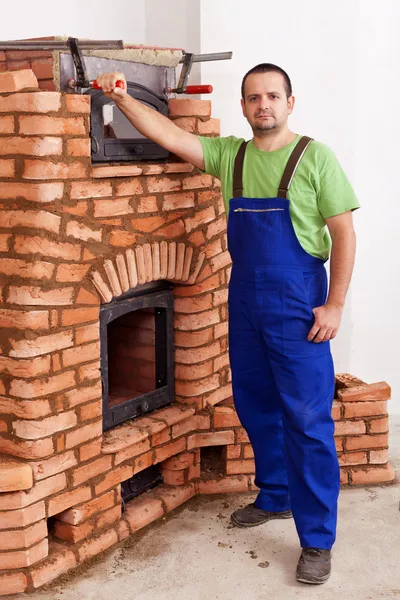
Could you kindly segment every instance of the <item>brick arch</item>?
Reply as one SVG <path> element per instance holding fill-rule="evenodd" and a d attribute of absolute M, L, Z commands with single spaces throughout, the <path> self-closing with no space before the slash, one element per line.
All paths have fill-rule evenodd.
<path fill-rule="evenodd" d="M 99 270 L 93 270 L 90 276 L 102 302 L 109 302 L 114 298 L 137 286 L 151 281 L 166 280 L 182 283 L 189 285 L 194 284 L 203 265 L 205 257 L 204 253 L 200 252 L 195 261 L 193 247 L 181 242 L 154 241 L 156 242 L 138 245 L 116 255 L 115 260 L 105 259 L 103 263 L 103 276 Z"/>

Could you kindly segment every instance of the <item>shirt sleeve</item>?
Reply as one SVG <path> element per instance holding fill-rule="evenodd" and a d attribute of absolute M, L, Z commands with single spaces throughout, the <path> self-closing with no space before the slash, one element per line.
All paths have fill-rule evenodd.
<path fill-rule="evenodd" d="M 319 211 L 324 219 L 358 209 L 360 205 L 350 182 L 335 155 L 330 149 L 321 145 L 320 167 L 319 170 L 320 182 L 318 196 Z"/>
<path fill-rule="evenodd" d="M 198 136 L 202 146 L 205 165 L 205 170 L 204 172 L 220 179 L 221 169 L 221 159 L 224 147 L 225 147 L 225 138 L 217 137 L 206 137 Z"/>

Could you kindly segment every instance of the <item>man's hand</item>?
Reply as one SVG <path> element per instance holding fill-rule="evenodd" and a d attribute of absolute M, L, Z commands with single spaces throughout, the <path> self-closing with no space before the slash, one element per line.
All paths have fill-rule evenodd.
<path fill-rule="evenodd" d="M 98 85 L 103 91 L 106 96 L 109 97 L 116 102 L 121 101 L 127 93 L 127 83 L 124 73 L 114 72 L 112 73 L 105 73 L 97 76 L 96 81 Z M 123 81 L 124 85 L 122 88 L 116 86 L 116 82 L 119 80 Z"/>
<path fill-rule="evenodd" d="M 339 306 L 327 303 L 325 305 L 312 309 L 315 316 L 315 322 L 308 335 L 308 341 L 312 341 L 316 343 L 324 342 L 335 338 L 339 329 L 341 322 L 343 308 Z"/>

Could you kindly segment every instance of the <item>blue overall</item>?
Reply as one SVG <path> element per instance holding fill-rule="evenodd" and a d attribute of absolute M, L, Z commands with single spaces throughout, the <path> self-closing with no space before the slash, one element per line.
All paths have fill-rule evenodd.
<path fill-rule="evenodd" d="M 334 371 L 329 342 L 308 342 L 307 337 L 314 321 L 313 309 L 326 303 L 327 279 L 324 261 L 307 253 L 299 243 L 290 215 L 287 191 L 296 169 L 307 147 L 305 143 L 310 138 L 300 138 L 298 153 L 302 142 L 305 147 L 294 166 L 287 166 L 277 198 L 247 198 L 242 196 L 242 184 L 238 186 L 230 205 L 228 224 L 228 245 L 233 264 L 229 290 L 229 347 L 235 408 L 254 449 L 256 472 L 255 482 L 260 490 L 255 503 L 259 509 L 276 512 L 292 510 L 301 546 L 330 549 L 335 541 L 340 474 L 334 439 L 334 425 L 331 414 L 334 391 Z M 240 182 L 245 149 L 244 145 L 240 166 Z"/>

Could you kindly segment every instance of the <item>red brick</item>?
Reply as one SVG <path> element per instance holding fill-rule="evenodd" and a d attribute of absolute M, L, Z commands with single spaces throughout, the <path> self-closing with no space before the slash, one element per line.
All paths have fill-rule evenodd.
<path fill-rule="evenodd" d="M 231 260 L 230 255 L 228 251 L 226 251 L 211 259 L 210 264 L 211 262 L 211 266 L 212 272 L 215 272 L 231 264 Z"/>
<path fill-rule="evenodd" d="M 22 593 L 26 591 L 27 585 L 27 579 L 24 573 L 18 572 L 20 573 L 6 574 L 0 575 L 0 596 L 4 596 L 9 594 L 13 594 Z"/>
<path fill-rule="evenodd" d="M 75 381 L 74 375 L 71 371 L 40 380 L 35 380 L 28 382 L 23 380 L 15 379 L 11 380 L 10 395 L 23 398 L 33 398 L 42 396 L 68 388 L 73 386 Z"/>
<path fill-rule="evenodd" d="M 0 73 L 0 92 L 3 93 L 13 92 L 17 92 L 22 89 L 29 88 L 38 88 L 38 82 L 32 70 L 28 69 L 14 71 L 14 72 L 7 71 L 7 72 Z"/>
<path fill-rule="evenodd" d="M 10 414 L 20 418 L 29 419 L 27 418 L 36 419 L 46 416 L 51 413 L 50 405 L 48 400 L 30 400 L 24 401 L 19 399 L 15 400 L 8 398 L 0 397 L 0 414 Z"/>
<path fill-rule="evenodd" d="M 86 503 L 79 507 L 69 509 L 56 516 L 61 521 L 73 525 L 78 525 L 85 521 L 94 515 L 110 508 L 115 504 L 115 495 L 113 489 L 105 494 Z"/>
<path fill-rule="evenodd" d="M 228 460 L 227 463 L 227 472 L 226 470 L 227 475 L 253 474 L 255 471 L 254 460 Z"/>
<path fill-rule="evenodd" d="M 72 471 L 71 480 L 73 486 L 77 486 L 111 469 L 112 463 L 112 456 L 104 456 L 86 465 L 77 468 Z"/>
<path fill-rule="evenodd" d="M 93 342 L 85 345 L 77 346 L 64 350 L 62 354 L 63 362 L 64 367 L 67 367 L 82 363 L 93 360 L 99 358 L 100 350 L 100 346 L 99 342 Z"/>
<path fill-rule="evenodd" d="M 31 92 L 26 93 L 18 93 L 7 96 L 0 97 L 0 112 L 17 112 L 40 113 L 45 113 L 53 111 L 58 111 L 61 105 L 61 97 L 60 93 L 50 92 Z"/>
<path fill-rule="evenodd" d="M 63 326 L 68 326 L 77 324 L 86 323 L 93 321 L 97 321 L 99 317 L 99 307 L 92 308 L 86 308 L 68 309 L 62 311 L 62 317 L 61 321 Z"/>
<path fill-rule="evenodd" d="M 162 469 L 162 472 L 163 482 L 167 485 L 175 486 L 180 485 L 184 485 L 185 483 L 185 471 L 171 471 L 167 469 Z"/>
<path fill-rule="evenodd" d="M 50 358 L 49 356 L 32 359 L 21 359 L 9 358 L 0 356 L 0 372 L 4 372 L 17 377 L 28 378 L 41 375 L 47 375 L 50 369 Z"/>
<path fill-rule="evenodd" d="M 188 193 L 172 194 L 167 194 L 164 196 L 164 200 L 162 208 L 166 211 L 172 210 L 176 210 L 194 207 L 195 205 L 194 196 L 194 192 L 186 192 Z"/>
<path fill-rule="evenodd" d="M 174 455 L 186 450 L 186 439 L 180 439 L 170 443 L 155 450 L 155 455 L 154 464 L 161 462 Z"/>
<path fill-rule="evenodd" d="M 188 234 L 195 229 L 200 226 L 208 223 L 214 220 L 216 216 L 214 207 L 211 206 L 209 207 L 197 212 L 193 217 L 185 219 L 185 229 Z"/>
<path fill-rule="evenodd" d="M 220 494 L 231 493 L 246 492 L 249 490 L 247 477 L 227 477 L 222 479 L 214 480 L 198 481 L 198 491 L 200 495 L 209 494 Z"/>
<path fill-rule="evenodd" d="M 340 466 L 355 465 L 360 465 L 367 464 L 367 452 L 352 452 L 350 453 L 344 453 L 339 456 L 339 462 Z"/>
<path fill-rule="evenodd" d="M 72 408 L 79 405 L 95 399 L 101 399 L 102 392 L 101 389 L 101 383 L 85 387 L 81 387 L 70 391 L 65 394 L 65 400 L 67 408 Z"/>
<path fill-rule="evenodd" d="M 158 487 L 155 491 L 155 496 L 162 499 L 165 505 L 168 512 L 169 512 L 191 499 L 196 493 L 195 488 L 193 484 L 188 485 L 173 489 L 161 486 Z"/>
<path fill-rule="evenodd" d="M 214 327 L 214 335 L 215 339 L 219 339 L 219 338 L 228 334 L 228 325 L 227 321 L 222 323 L 218 324 Z"/>
<path fill-rule="evenodd" d="M 101 529 L 109 526 L 120 520 L 122 511 L 122 506 L 121 507 L 121 503 L 105 512 L 96 520 L 96 528 Z"/>
<path fill-rule="evenodd" d="M 181 182 L 180 178 L 173 177 L 147 177 L 147 183 L 148 191 L 151 193 L 179 191 L 181 188 Z"/>
<path fill-rule="evenodd" d="M 83 304 L 98 305 L 99 303 L 99 299 L 98 295 L 95 295 L 84 288 L 80 288 L 80 289 L 76 298 L 76 304 Z M 86 340 L 81 340 L 81 342 L 78 342 L 78 340 L 76 340 L 78 344 L 79 343 Z"/>
<path fill-rule="evenodd" d="M 53 453 L 53 444 L 51 438 L 47 438 L 43 440 L 27 441 L 22 441 L 10 440 L 0 437 L 0 452 L 25 459 L 33 460 L 33 459 L 46 457 Z"/>
<path fill-rule="evenodd" d="M 4 137 L 0 138 L 0 155 L 24 155 L 39 156 L 62 155 L 62 138 L 50 137 L 45 137 L 41 138 L 37 137 L 20 137 L 15 136 L 11 137 Z"/>
<path fill-rule="evenodd" d="M 389 426 L 388 417 L 384 417 L 386 418 L 371 420 L 370 425 L 370 432 L 371 434 L 378 433 L 385 433 L 389 431 Z"/>
<path fill-rule="evenodd" d="M 220 119 L 211 118 L 204 121 L 198 119 L 198 125 L 197 123 L 198 131 L 199 135 L 213 135 L 220 136 Z"/>
<path fill-rule="evenodd" d="M 153 451 L 151 451 L 136 458 L 135 457 L 133 475 L 134 475 L 145 469 L 149 467 L 153 464 Z"/>
<path fill-rule="evenodd" d="M 115 469 L 106 475 L 95 487 L 95 494 L 97 495 L 102 493 L 108 490 L 118 484 L 132 477 L 133 473 L 133 467 L 129 465 L 123 465 Z"/>
<path fill-rule="evenodd" d="M 387 401 L 376 401 L 374 402 L 364 402 L 344 403 L 344 418 L 350 418 L 368 416 L 387 415 Z"/>
<path fill-rule="evenodd" d="M 69 449 L 79 445 L 87 441 L 100 436 L 102 432 L 102 422 L 98 421 L 79 428 L 73 431 L 66 434 L 66 448 Z"/>
<path fill-rule="evenodd" d="M 243 447 L 243 455 L 245 459 L 253 459 L 254 457 L 254 451 L 251 445 L 249 444 L 248 444 Z"/>
<path fill-rule="evenodd" d="M 231 384 L 228 384 L 219 388 L 217 391 L 213 392 L 205 397 L 204 402 L 204 406 L 211 405 L 215 405 L 224 400 L 232 396 L 232 388 Z"/>
<path fill-rule="evenodd" d="M 5 183 L 0 183 L 0 199 L 11 199 L 13 200 L 20 197 L 26 200 L 39 203 L 48 203 L 62 198 L 64 185 L 62 182 L 38 183 L 3 182 Z"/>
<path fill-rule="evenodd" d="M 191 418 L 186 420 L 172 427 L 172 438 L 174 439 L 183 435 L 185 435 L 192 432 L 197 429 L 195 416 Z"/>
<path fill-rule="evenodd" d="M 201 346 L 208 343 L 212 340 L 213 336 L 212 328 L 208 328 L 203 330 L 186 332 L 182 331 L 175 331 L 175 345 L 185 348 L 191 348 Z M 175 307 L 177 301 L 175 299 Z"/>
<path fill-rule="evenodd" d="M 94 216 L 97 218 L 112 216 L 125 215 L 133 213 L 134 211 L 130 202 L 132 200 L 128 197 L 124 198 L 115 198 L 108 200 L 94 200 Z"/>
<path fill-rule="evenodd" d="M 82 446 L 78 449 L 79 457 L 80 461 L 84 462 L 85 461 L 95 457 L 101 454 L 102 439 L 100 438 L 96 440 L 88 443 Z"/>
<path fill-rule="evenodd" d="M 15 175 L 15 161 L 10 159 L 6 160 L 0 160 L 0 178 L 14 177 Z"/>
<path fill-rule="evenodd" d="M 346 450 L 367 449 L 371 449 L 384 447 L 388 447 L 388 435 L 386 432 L 385 434 L 371 435 L 364 435 L 356 437 L 348 437 L 346 440 Z"/>
<path fill-rule="evenodd" d="M 10 531 L 0 532 L 0 545 L 3 550 L 15 550 L 28 548 L 34 544 L 35 544 L 47 537 L 47 524 L 46 520 L 43 520 L 25 529 Z"/>
<path fill-rule="evenodd" d="M 1 224 L 2 228 L 27 227 L 37 227 L 51 232 L 58 233 L 60 228 L 61 217 L 45 211 L 35 211 L 31 210 L 21 211 L 9 211 L 3 210 L 0 212 L 1 218 Z M 31 184 L 22 184 L 26 186 Z"/>
<path fill-rule="evenodd" d="M 189 331 L 195 330 L 202 329 L 210 325 L 216 324 L 220 321 L 220 317 L 218 309 L 213 309 L 211 310 L 201 312 L 203 313 L 185 315 L 181 314 L 177 314 L 175 318 L 175 325 L 178 330 Z"/>
<path fill-rule="evenodd" d="M 30 463 L 35 481 L 38 481 L 67 470 L 77 465 L 77 460 L 73 452 L 69 451 L 58 454 L 49 459 Z"/>
<path fill-rule="evenodd" d="M 136 532 L 162 516 L 164 513 L 161 501 L 155 498 L 150 495 L 146 495 L 146 497 L 138 497 L 127 504 L 125 513 L 125 517 L 130 526 L 132 533 Z"/>
<path fill-rule="evenodd" d="M 0 569 L 5 570 L 22 568 L 36 563 L 45 558 L 48 554 L 48 540 L 44 539 L 34 546 L 26 550 L 21 550 L 12 552 L 2 553 L 0 555 Z"/>
<path fill-rule="evenodd" d="M 187 382 L 177 381 L 175 383 L 175 392 L 181 396 L 188 397 L 198 396 L 206 393 L 216 389 L 219 387 L 219 376 L 220 375 L 216 374 L 209 377 L 204 378 L 196 381 L 185 381 Z"/>
<path fill-rule="evenodd" d="M 220 432 L 202 433 L 194 434 L 188 438 L 188 450 L 195 448 L 205 447 L 210 446 L 225 445 L 234 444 L 234 431 L 222 431 Z"/>
<path fill-rule="evenodd" d="M 92 381 L 100 377 L 100 358 L 94 362 L 80 366 L 78 370 L 79 380 L 80 383 L 87 383 L 87 381 Z"/>
<path fill-rule="evenodd" d="M 185 452 L 174 456 L 166 460 L 163 464 L 163 468 L 170 470 L 184 470 L 193 465 L 194 463 L 195 454 L 192 452 Z"/>
<path fill-rule="evenodd" d="M 26 527 L 45 518 L 46 514 L 44 501 L 28 506 L 18 510 L 8 510 L 0 512 L 0 529 L 13 529 Z"/>
<path fill-rule="evenodd" d="M 197 175 L 186 177 L 183 181 L 183 189 L 194 189 L 212 187 L 212 176 L 205 174 Z"/>
<path fill-rule="evenodd" d="M 14 121 L 14 117 L 12 116 L 1 116 L 0 119 L 0 134 L 6 134 L 13 133 L 15 128 Z"/>
<path fill-rule="evenodd" d="M 356 485 L 359 484 L 364 484 L 366 485 L 392 482 L 394 480 L 395 474 L 393 467 L 388 463 L 385 467 L 370 467 L 363 469 L 351 470 L 352 479 L 352 483 Z"/>
<path fill-rule="evenodd" d="M 169 429 L 164 429 L 163 431 L 156 433 L 151 436 L 150 443 L 152 447 L 159 446 L 171 440 L 171 430 Z"/>
<path fill-rule="evenodd" d="M 240 422 L 236 412 L 233 408 L 222 406 L 216 408 L 214 412 L 214 426 L 217 428 L 223 428 L 240 426 Z"/>
<path fill-rule="evenodd" d="M 333 402 L 332 411 L 332 418 L 335 420 L 340 420 L 341 416 L 341 404 L 336 401 Z"/>
<path fill-rule="evenodd" d="M 137 212 L 140 213 L 154 212 L 158 212 L 157 197 L 155 196 L 144 196 L 139 199 L 139 202 L 137 208 Z"/>
<path fill-rule="evenodd" d="M 40 587 L 52 581 L 76 566 L 76 559 L 72 551 L 60 547 L 60 550 L 56 553 L 52 553 L 46 561 L 36 568 L 30 571 L 32 577 L 33 587 L 36 588 Z"/>
<path fill-rule="evenodd" d="M 34 116 L 19 116 L 20 133 L 31 135 L 85 135 L 86 132 L 84 119 L 81 117 L 65 118 L 61 117 L 41 116 L 36 115 Z"/>
<path fill-rule="evenodd" d="M 340 421 L 335 423 L 335 435 L 349 435 L 366 434 L 366 427 L 364 421 L 360 420 L 361 421 Z"/>
<path fill-rule="evenodd" d="M 117 185 L 116 194 L 117 196 L 130 195 L 138 195 L 143 193 L 143 188 L 140 180 L 136 178 L 132 178 L 127 180 L 122 183 Z"/>
<path fill-rule="evenodd" d="M 78 216 L 84 216 L 88 214 L 88 209 L 89 205 L 87 201 L 78 201 L 75 205 L 71 205 L 63 204 L 60 208 L 61 212 Z M 85 247 L 84 252 L 84 261 L 85 259 L 85 252 L 90 252 Z"/>
<path fill-rule="evenodd" d="M 386 464 L 388 461 L 388 449 L 383 449 L 385 450 L 371 450 L 369 453 L 369 463 L 374 464 Z"/>
<path fill-rule="evenodd" d="M 95 230 L 83 224 L 76 221 L 68 221 L 66 228 L 66 234 L 77 239 L 88 241 L 96 241 L 100 242 L 102 238 L 102 234 L 101 230 Z"/>
<path fill-rule="evenodd" d="M 72 332 L 70 329 L 62 332 L 43 336 L 39 336 L 34 339 L 10 339 L 11 350 L 10 351 L 10 356 L 19 357 L 31 357 L 38 356 L 64 348 L 66 348 L 73 345 Z"/>
<path fill-rule="evenodd" d="M 178 99 L 171 98 L 168 103 L 169 107 L 169 114 L 171 118 L 176 117 L 196 116 L 205 117 L 211 117 L 211 101 L 207 100 Z"/>
<path fill-rule="evenodd" d="M 356 386 L 345 389 L 338 389 L 338 398 L 344 402 L 367 401 L 384 401 L 389 399 L 391 394 L 391 388 L 385 381 L 373 384 Z"/>
<path fill-rule="evenodd" d="M 52 516 L 62 512 L 74 505 L 87 501 L 91 498 L 91 490 L 89 486 L 78 488 L 76 490 L 65 493 L 57 496 L 49 500 L 48 509 L 48 516 Z"/>
<path fill-rule="evenodd" d="M 33 479 L 32 470 L 29 465 L 14 461 L 10 459 L 0 458 L 0 493 L 19 491 L 22 490 L 27 490 L 31 488 L 33 484 Z M 2 547 L 1 542 L 0 547 Z"/>
<path fill-rule="evenodd" d="M 115 457 L 115 466 L 125 461 L 133 458 L 141 454 L 150 450 L 150 443 L 149 439 L 145 439 L 124 449 L 117 453 Z"/>
<path fill-rule="evenodd" d="M 45 58 L 41 58 L 32 60 L 32 69 L 38 80 L 47 79 L 53 79 L 53 57 Z"/>
<path fill-rule="evenodd" d="M 97 537 L 86 542 L 82 544 L 78 551 L 79 560 L 82 561 L 86 560 L 104 551 L 113 545 L 118 542 L 118 537 L 116 532 L 113 528 Z"/>
<path fill-rule="evenodd" d="M 50 263 L 42 261 L 28 262 L 23 260 L 11 258 L 0 258 L 0 274 L 11 275 L 15 275 L 22 278 L 35 279 L 43 279 L 48 280 L 52 277 L 54 270 L 54 265 Z"/>
<path fill-rule="evenodd" d="M 34 160 L 25 160 L 24 165 L 23 178 L 26 179 L 40 180 L 51 179 L 74 179 L 83 178 L 87 176 L 85 164 L 78 162 L 65 163 L 59 162 L 55 163 L 50 161 Z"/>
<path fill-rule="evenodd" d="M 27 236 L 16 236 L 14 244 L 15 251 L 20 254 L 36 254 L 69 260 L 79 261 L 81 254 L 81 245 L 57 241 L 57 242 L 51 240 L 40 236 L 29 237 Z"/>
<path fill-rule="evenodd" d="M 67 111 L 71 112 L 89 114 L 90 112 L 90 96 L 86 95 L 74 94 L 67 94 L 65 97 Z"/>
<path fill-rule="evenodd" d="M 91 157 L 91 147 L 89 138 L 77 138 L 73 139 L 67 139 L 67 153 L 69 156 L 86 157 Z"/>
<path fill-rule="evenodd" d="M 340 484 L 343 485 L 347 485 L 349 482 L 348 472 L 347 472 L 342 469 L 340 469 Z"/>
<path fill-rule="evenodd" d="M 79 408 L 78 411 L 79 419 L 82 421 L 90 420 L 102 415 L 102 403 L 100 399 L 96 401 Z"/>
<path fill-rule="evenodd" d="M 72 411 L 68 412 L 46 418 L 40 421 L 24 421 L 22 420 L 13 422 L 13 429 L 16 436 L 25 439 L 41 439 L 59 431 L 65 430 L 75 426 L 77 422 L 76 414 Z"/>
<path fill-rule="evenodd" d="M 45 498 L 50 495 L 63 490 L 66 486 L 66 478 L 64 473 L 61 473 L 39 482 L 35 483 L 34 487 L 27 492 L 23 491 L 9 494 L 2 494 L 0 497 L 0 509 L 9 510 L 23 508 Z"/>
<path fill-rule="evenodd" d="M 81 282 L 84 279 L 90 268 L 90 265 L 78 264 L 71 264 L 66 263 L 57 265 L 56 277 L 56 281 L 63 283 Z"/>

